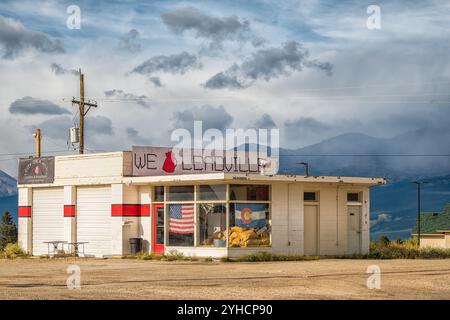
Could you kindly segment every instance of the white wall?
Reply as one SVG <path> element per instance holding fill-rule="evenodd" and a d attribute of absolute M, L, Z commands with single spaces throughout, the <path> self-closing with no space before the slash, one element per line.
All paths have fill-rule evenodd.
<path fill-rule="evenodd" d="M 303 216 L 304 212 L 303 195 L 304 185 L 297 183 L 277 183 L 272 185 L 272 248 L 274 253 L 288 253 L 303 254 L 303 237 L 304 233 L 303 224 L 304 221 Z"/>
<path fill-rule="evenodd" d="M 151 252 L 152 236 L 152 223 L 151 225 L 152 220 L 151 216 L 141 216 L 139 220 L 140 220 L 138 232 L 139 237 L 143 238 L 143 248 L 142 248 L 144 252 Z M 151 196 L 152 194 L 152 188 L 148 186 L 139 186 L 139 204 L 144 205 L 148 205 L 151 213 L 153 212 L 151 206 L 152 200 Z"/>
<path fill-rule="evenodd" d="M 272 248 L 274 253 L 293 253 L 302 254 L 304 249 L 304 212 L 303 191 L 317 192 L 319 199 L 318 205 L 319 215 L 319 244 L 319 255 L 344 255 L 347 251 L 347 221 L 348 217 L 347 206 L 347 192 L 362 192 L 361 241 L 361 253 L 367 253 L 369 249 L 370 233 L 370 226 L 369 221 L 370 209 L 369 188 L 365 187 L 342 185 L 339 186 L 330 184 L 326 185 L 317 184 L 295 183 L 288 185 L 288 183 L 274 183 L 272 186 Z"/>
<path fill-rule="evenodd" d="M 18 217 L 18 242 L 21 248 L 26 252 L 32 254 L 32 217 Z M 18 206 L 32 206 L 32 188 L 18 188 Z"/>

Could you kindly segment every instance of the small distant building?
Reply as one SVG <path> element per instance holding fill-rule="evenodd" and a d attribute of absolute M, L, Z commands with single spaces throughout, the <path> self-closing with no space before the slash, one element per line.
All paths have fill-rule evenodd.
<path fill-rule="evenodd" d="M 450 248 L 450 202 L 444 206 L 443 211 L 439 213 L 435 212 L 425 212 L 421 213 L 420 218 L 420 247 L 427 247 Z M 417 224 L 413 230 L 413 236 L 418 236 Z"/>

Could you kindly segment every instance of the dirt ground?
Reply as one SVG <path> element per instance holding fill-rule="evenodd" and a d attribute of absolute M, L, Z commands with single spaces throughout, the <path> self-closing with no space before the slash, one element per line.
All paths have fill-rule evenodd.
<path fill-rule="evenodd" d="M 72 259 L 50 259 L 0 260 L 0 299 L 450 299 L 450 260 L 326 260 L 291 262 L 237 263 L 205 262 L 170 262 L 117 259 L 103 260 Z M 81 289 L 68 290 L 66 283 L 68 276 L 67 269 L 69 265 L 79 265 L 81 272 Z M 366 271 L 369 265 L 378 265 L 381 270 L 381 288 L 369 290 L 366 285 L 369 275 Z"/>

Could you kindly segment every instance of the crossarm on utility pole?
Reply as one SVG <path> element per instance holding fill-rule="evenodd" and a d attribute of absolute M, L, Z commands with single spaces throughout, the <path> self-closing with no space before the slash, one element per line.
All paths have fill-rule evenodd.
<path fill-rule="evenodd" d="M 80 134 L 79 139 L 79 153 L 82 154 L 84 153 L 84 118 L 92 107 L 97 107 L 97 103 L 95 102 L 89 102 L 91 101 L 85 102 L 84 99 L 84 74 L 81 73 L 81 69 L 79 70 L 80 78 L 80 100 L 76 100 L 75 98 L 71 99 L 73 104 L 78 104 L 79 108 L 79 112 L 80 116 L 79 123 Z M 85 106 L 88 106 L 88 108 L 85 112 Z"/>

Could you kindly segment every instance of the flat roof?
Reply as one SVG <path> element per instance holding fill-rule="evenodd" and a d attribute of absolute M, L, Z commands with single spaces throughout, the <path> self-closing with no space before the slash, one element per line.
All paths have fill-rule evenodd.
<path fill-rule="evenodd" d="M 179 182 L 218 181 L 225 181 L 229 182 L 236 181 L 273 182 L 300 182 L 323 183 L 339 183 L 374 186 L 386 184 L 386 178 L 380 178 L 355 177 L 333 176 L 316 176 L 294 175 L 285 175 L 281 174 L 277 175 L 247 174 L 219 173 L 200 173 L 196 174 L 155 176 L 144 176 L 124 177 L 122 182 L 129 184 L 165 183 Z"/>

